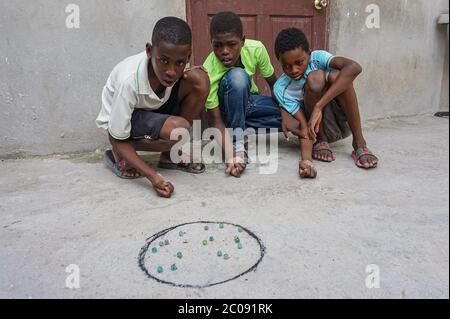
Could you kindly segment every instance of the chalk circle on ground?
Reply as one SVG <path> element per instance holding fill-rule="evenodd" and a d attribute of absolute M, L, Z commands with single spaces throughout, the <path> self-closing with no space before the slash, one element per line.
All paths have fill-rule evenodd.
<path fill-rule="evenodd" d="M 138 260 L 140 268 L 151 278 L 160 283 L 167 284 L 178 287 L 193 288 L 204 288 L 229 282 L 255 270 L 264 257 L 265 248 L 261 240 L 250 230 L 242 226 L 225 222 L 200 221 L 178 225 L 161 231 L 148 238 L 145 244 L 141 249 Z"/>

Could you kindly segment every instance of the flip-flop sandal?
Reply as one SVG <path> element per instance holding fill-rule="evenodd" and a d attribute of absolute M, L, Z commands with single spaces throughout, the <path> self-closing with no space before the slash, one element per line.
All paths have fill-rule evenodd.
<path fill-rule="evenodd" d="M 113 172 L 114 174 L 123 179 L 136 179 L 144 177 L 142 175 L 136 176 L 126 176 L 125 173 L 132 169 L 132 168 L 125 166 L 127 165 L 123 162 L 117 163 L 111 150 L 107 150 L 104 155 L 104 159 L 105 163 Z"/>
<path fill-rule="evenodd" d="M 372 169 L 377 167 L 378 163 L 376 164 L 372 167 L 366 167 L 360 162 L 360 158 L 363 156 L 367 155 L 371 155 L 375 157 L 376 159 L 376 156 L 366 147 L 362 147 L 360 148 L 359 148 L 355 151 L 352 152 L 352 157 L 354 160 L 357 167 L 365 169 Z"/>
<path fill-rule="evenodd" d="M 201 169 L 199 170 L 193 168 L 193 166 L 198 163 L 193 163 L 183 160 L 179 163 L 167 163 L 159 162 L 158 165 L 159 168 L 173 170 L 180 170 L 188 173 L 197 174 L 205 173 L 206 167 L 203 163 L 199 163 L 201 164 Z"/>
<path fill-rule="evenodd" d="M 319 143 L 315 143 L 313 147 L 313 152 L 326 151 L 328 151 L 330 154 L 332 159 L 331 161 L 325 160 L 323 160 L 317 157 L 313 159 L 323 162 L 327 162 L 327 163 L 335 161 L 336 158 L 334 153 L 331 148 L 328 142 L 317 142 Z"/>

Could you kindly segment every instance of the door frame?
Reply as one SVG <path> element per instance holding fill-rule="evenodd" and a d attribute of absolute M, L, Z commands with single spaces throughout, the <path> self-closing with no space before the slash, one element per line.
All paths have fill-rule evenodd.
<path fill-rule="evenodd" d="M 325 40 L 324 38 L 325 44 L 321 49 L 329 51 L 329 38 L 330 14 L 329 12 L 331 8 L 332 0 L 328 0 L 328 5 L 325 11 Z M 185 0 L 186 8 L 186 20 L 188 24 L 192 27 L 193 13 L 193 0 Z M 207 40 L 208 45 L 210 45 L 209 24 L 205 29 L 205 33 L 201 36 L 203 41 Z M 191 62 L 195 61 L 195 54 L 193 49 L 192 51 Z M 310 0 L 312 6 L 314 0 Z M 206 0 L 209 1 L 216 1 L 214 0 Z M 272 0 L 275 1 L 277 0 Z M 201 10 L 204 11 L 206 10 Z M 206 37 L 205 35 L 206 32 Z M 210 51 L 213 49 L 209 50 Z"/>

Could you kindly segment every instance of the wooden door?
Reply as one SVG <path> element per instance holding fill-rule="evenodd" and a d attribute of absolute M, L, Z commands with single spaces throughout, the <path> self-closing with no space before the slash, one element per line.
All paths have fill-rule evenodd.
<path fill-rule="evenodd" d="M 244 27 L 244 33 L 247 38 L 262 41 L 265 45 L 271 57 L 277 76 L 282 75 L 282 70 L 275 57 L 274 44 L 276 36 L 282 29 L 290 27 L 298 27 L 304 31 L 310 43 L 312 50 L 319 49 L 327 49 L 327 9 L 319 10 L 315 8 L 314 0 L 186 0 L 187 8 L 187 21 L 191 25 L 193 33 L 193 64 L 201 65 L 212 50 L 209 32 L 209 25 L 213 16 L 220 11 L 232 11 L 240 16 Z M 262 95 L 270 95 L 270 91 L 264 79 L 258 75 L 256 81 Z"/>

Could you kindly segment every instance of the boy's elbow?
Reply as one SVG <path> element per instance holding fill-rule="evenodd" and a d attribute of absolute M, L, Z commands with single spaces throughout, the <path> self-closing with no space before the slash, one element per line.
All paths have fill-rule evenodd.
<path fill-rule="evenodd" d="M 355 62 L 352 64 L 352 68 L 354 72 L 354 73 L 356 76 L 360 75 L 363 71 L 363 69 L 361 65 L 359 63 Z"/>

